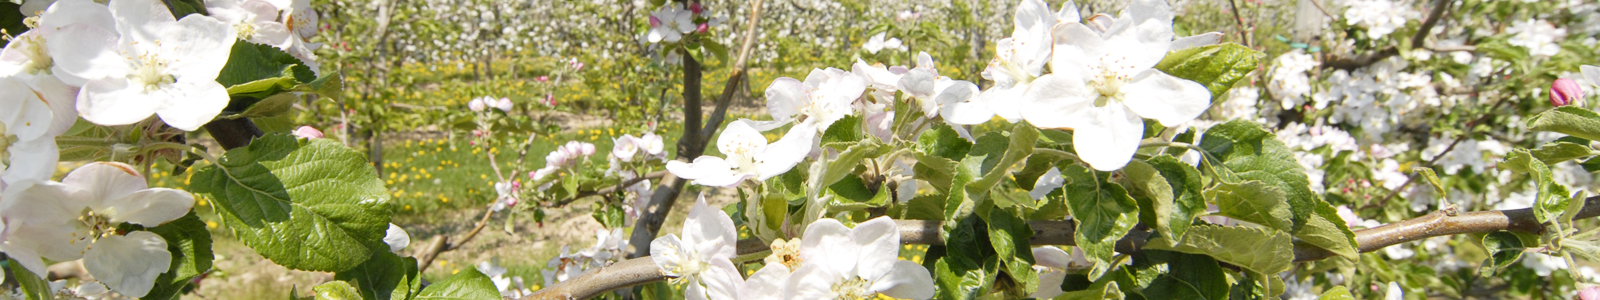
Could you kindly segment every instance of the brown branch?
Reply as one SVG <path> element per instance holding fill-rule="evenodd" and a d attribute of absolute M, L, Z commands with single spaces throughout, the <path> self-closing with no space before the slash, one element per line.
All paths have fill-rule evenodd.
<path fill-rule="evenodd" d="M 590 191 L 579 191 L 575 196 L 548 204 L 542 205 L 545 207 L 561 207 L 581 199 L 594 196 L 598 196 L 612 194 L 625 189 L 631 186 L 650 179 L 657 179 L 665 177 L 669 172 L 663 171 L 656 171 L 631 179 L 623 181 L 618 184 Z"/>
<path fill-rule="evenodd" d="M 745 39 L 731 75 L 725 86 L 723 94 L 719 96 L 717 107 L 707 123 L 702 126 L 701 119 L 701 65 L 687 51 L 681 49 L 684 68 L 684 84 L 685 118 L 684 131 L 678 145 L 678 158 L 690 161 L 702 154 L 715 130 L 719 128 L 731 99 L 745 75 L 745 65 L 759 20 L 761 0 L 754 0 L 745 34 Z M 647 256 L 649 252 L 649 242 L 656 237 L 657 233 L 687 182 L 668 173 L 649 200 L 651 204 L 647 206 L 636 222 L 630 241 L 635 250 L 628 257 L 640 257 Z"/>
<path fill-rule="evenodd" d="M 443 234 L 435 237 L 420 251 L 414 256 L 418 258 L 418 264 L 419 271 L 426 271 L 432 264 L 439 254 L 457 249 L 477 236 L 487 224 L 494 211 L 493 209 L 485 209 L 484 213 L 480 219 L 469 232 L 465 234 L 454 243 L 451 243 L 449 238 Z"/>
<path fill-rule="evenodd" d="M 1425 216 L 1372 228 L 1355 230 L 1359 253 L 1371 252 L 1394 245 L 1438 236 L 1505 231 L 1514 231 L 1541 234 L 1545 227 L 1537 221 L 1530 208 L 1522 209 L 1456 213 L 1451 210 L 1436 211 Z M 648 256 L 626 260 L 557 284 L 521 299 L 561 299 L 588 298 L 615 289 L 669 279 L 667 275 L 661 273 Z M 1028 242 L 1032 245 L 1075 245 L 1073 221 L 1028 221 L 1034 234 Z M 901 236 L 901 244 L 943 245 L 944 241 L 940 237 L 941 221 L 897 220 Z M 1331 251 L 1301 243 L 1295 243 L 1295 262 L 1315 261 L 1335 256 Z M 1142 243 L 1150 234 L 1145 230 L 1135 230 L 1118 241 L 1117 251 L 1123 253 L 1137 253 L 1142 247 Z M 1585 198 L 1585 204 L 1573 219 L 1586 219 L 1600 216 L 1600 196 Z M 737 253 L 744 255 L 768 250 L 766 243 L 758 239 L 738 240 Z"/>
<path fill-rule="evenodd" d="M 1338 69 L 1349 71 L 1371 65 L 1377 62 L 1399 54 L 1399 47 L 1390 46 L 1378 51 L 1353 57 L 1332 57 L 1325 62 L 1322 67 Z M 1447 8 L 1453 4 L 1454 0 L 1435 0 L 1428 17 L 1421 25 L 1411 39 L 1411 45 L 1422 48 L 1427 37 L 1443 16 Z"/>

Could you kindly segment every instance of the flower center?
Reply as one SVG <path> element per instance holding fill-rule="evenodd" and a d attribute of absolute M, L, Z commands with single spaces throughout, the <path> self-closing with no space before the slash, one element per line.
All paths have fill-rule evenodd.
<path fill-rule="evenodd" d="M 29 59 L 23 66 L 23 71 L 31 75 L 50 74 L 50 69 L 53 65 L 53 59 L 49 56 L 44 39 L 36 35 L 25 35 L 17 37 L 26 45 L 22 52 Z"/>
<path fill-rule="evenodd" d="M 151 54 L 145 54 L 136 58 L 135 63 L 135 71 L 129 75 L 129 79 L 135 82 L 144 84 L 146 92 L 159 89 L 175 82 L 175 76 L 167 74 L 167 62 Z"/>
<path fill-rule="evenodd" d="M 779 239 L 774 241 L 771 248 L 772 254 L 763 260 L 769 264 L 782 264 L 790 270 L 798 269 L 803 261 L 799 254 L 799 248 L 802 241 L 798 238 L 786 241 Z"/>
<path fill-rule="evenodd" d="M 0 170 L 5 170 L 10 163 L 9 151 L 8 148 L 16 143 L 19 139 L 14 135 L 7 133 L 5 124 L 0 122 Z"/>
<path fill-rule="evenodd" d="M 1122 88 L 1128 81 L 1127 76 L 1109 69 L 1102 69 L 1099 75 L 1091 79 L 1090 85 L 1098 94 L 1094 104 L 1097 107 L 1103 107 L 1113 100 L 1120 102 L 1124 99 L 1125 94 Z"/>
<path fill-rule="evenodd" d="M 80 232 L 72 232 L 72 243 L 76 243 L 80 241 L 91 243 L 101 238 L 120 234 L 116 224 L 112 223 L 110 217 L 104 214 L 85 208 L 77 221 L 84 227 L 80 227 Z M 83 232 L 82 229 L 88 229 Z"/>
<path fill-rule="evenodd" d="M 870 290 L 871 283 L 864 279 L 852 276 L 851 278 L 837 283 L 832 286 L 832 290 L 837 295 L 837 299 L 857 300 L 864 299 L 873 299 L 876 293 Z"/>
<path fill-rule="evenodd" d="M 239 39 L 248 40 L 254 37 L 257 33 L 257 29 L 255 25 L 251 22 L 240 22 L 236 24 L 235 23 L 234 28 L 236 31 Z"/>

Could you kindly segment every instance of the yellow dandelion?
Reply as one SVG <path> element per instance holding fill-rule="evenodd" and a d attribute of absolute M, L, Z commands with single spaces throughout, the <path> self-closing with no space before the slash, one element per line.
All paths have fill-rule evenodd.
<path fill-rule="evenodd" d="M 407 204 L 406 206 L 405 204 L 403 208 L 406 210 L 410 210 L 412 208 L 411 205 Z"/>
<path fill-rule="evenodd" d="M 217 222 L 213 221 L 206 221 L 206 226 L 213 229 L 217 228 L 219 225 Z"/>

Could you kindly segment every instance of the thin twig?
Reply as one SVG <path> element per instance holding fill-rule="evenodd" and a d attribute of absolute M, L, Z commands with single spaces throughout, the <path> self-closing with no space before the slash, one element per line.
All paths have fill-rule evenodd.
<path fill-rule="evenodd" d="M 1327 60 L 1321 67 L 1345 70 L 1352 70 L 1371 65 L 1382 60 L 1399 54 L 1399 48 L 1395 46 L 1390 46 L 1375 52 L 1353 57 L 1334 57 Z M 1426 39 L 1448 8 L 1455 0 L 1435 0 L 1428 17 L 1421 25 L 1411 39 L 1413 45 L 1417 47 L 1423 46 Z"/>
<path fill-rule="evenodd" d="M 1236 25 L 1240 32 L 1241 43 L 1246 47 L 1251 47 L 1251 42 L 1248 33 L 1249 33 L 1240 14 L 1235 0 L 1229 0 L 1230 9 L 1236 21 Z"/>
<path fill-rule="evenodd" d="M 1501 98 L 1488 110 L 1480 117 L 1465 124 L 1465 128 L 1464 132 L 1448 145 L 1445 149 L 1428 161 L 1423 167 L 1432 167 L 1441 159 L 1455 149 L 1457 145 L 1464 141 L 1472 136 L 1471 132 L 1475 126 L 1489 120 L 1491 117 L 1495 116 L 1496 109 L 1507 102 L 1507 98 Z M 1406 181 L 1399 187 L 1393 190 L 1387 195 L 1379 201 L 1372 204 L 1379 206 L 1385 205 L 1388 201 L 1395 197 L 1413 183 L 1417 177 L 1417 173 L 1413 173 L 1409 174 Z M 1439 192 L 1444 193 L 1444 191 Z"/>
<path fill-rule="evenodd" d="M 581 199 L 593 196 L 597 196 L 611 194 L 631 186 L 650 179 L 657 179 L 665 177 L 669 172 L 664 171 L 656 171 L 631 179 L 622 181 L 618 184 L 590 191 L 580 191 L 575 195 L 569 198 L 547 204 L 542 206 L 549 207 L 559 207 L 564 206 Z"/>

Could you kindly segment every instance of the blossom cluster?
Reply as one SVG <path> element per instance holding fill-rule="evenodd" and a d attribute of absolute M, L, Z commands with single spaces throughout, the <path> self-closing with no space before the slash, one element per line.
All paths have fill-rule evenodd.
<path fill-rule="evenodd" d="M 718 26 L 726 21 L 726 17 L 711 17 L 709 11 L 698 1 L 693 1 L 686 7 L 676 2 L 660 6 L 648 16 L 649 29 L 646 33 L 646 37 L 649 43 L 676 43 L 694 34 L 706 34 L 711 27 Z"/>
<path fill-rule="evenodd" d="M 933 280 L 927 269 L 912 261 L 898 259 L 900 244 L 900 233 L 895 222 L 884 216 L 857 224 L 851 229 L 836 219 L 821 219 L 808 225 L 803 235 L 792 240 L 774 240 L 772 255 L 765 260 L 767 264 L 747 278 L 741 275 L 733 263 L 737 233 L 731 218 L 717 209 L 710 208 L 702 195 L 691 210 L 681 236 L 670 234 L 657 238 L 651 245 L 651 259 L 676 284 L 685 286 L 685 299 L 869 299 L 881 295 L 895 298 L 926 299 L 933 297 Z"/>

